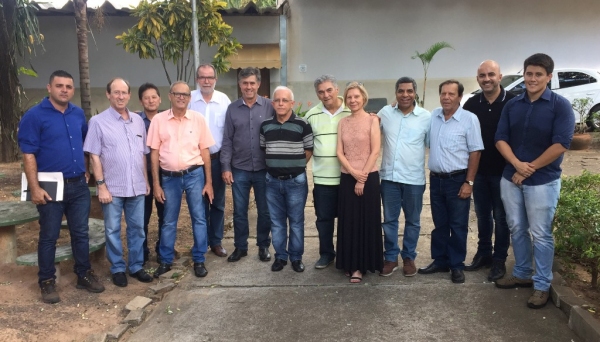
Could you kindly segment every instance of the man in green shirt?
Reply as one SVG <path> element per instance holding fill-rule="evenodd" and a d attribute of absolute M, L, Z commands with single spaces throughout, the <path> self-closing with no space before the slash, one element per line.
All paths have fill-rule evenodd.
<path fill-rule="evenodd" d="M 335 251 L 333 242 L 334 228 L 334 220 L 337 215 L 338 191 L 340 180 L 340 165 L 336 155 L 338 123 L 341 119 L 350 115 L 350 110 L 345 106 L 343 98 L 339 96 L 339 89 L 335 78 L 331 75 L 323 75 L 315 80 L 314 85 L 317 96 L 321 102 L 307 112 L 305 118 L 312 127 L 314 139 L 313 162 L 313 174 L 314 186 L 313 193 L 315 212 L 317 217 L 316 224 L 319 235 L 319 247 L 320 259 L 315 263 L 315 268 L 320 269 L 325 268 L 335 260 Z"/>

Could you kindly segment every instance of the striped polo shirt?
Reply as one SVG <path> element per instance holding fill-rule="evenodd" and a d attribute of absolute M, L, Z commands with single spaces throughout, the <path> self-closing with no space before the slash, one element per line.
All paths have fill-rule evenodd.
<path fill-rule="evenodd" d="M 313 151 L 313 133 L 311 127 L 308 122 L 292 113 L 289 119 L 283 123 L 278 122 L 276 117 L 263 121 L 260 128 L 260 134 L 259 141 L 261 149 L 265 150 L 266 154 L 266 158 L 267 171 L 271 176 L 275 177 L 287 175 L 297 175 L 305 172 L 306 164 L 306 150 Z"/>
<path fill-rule="evenodd" d="M 339 121 L 352 113 L 350 111 L 343 102 L 341 111 L 334 115 L 330 114 L 324 107 L 322 103 L 320 103 L 308 111 L 305 118 L 311 126 L 314 134 L 313 169 L 312 168 L 314 184 L 323 185 L 339 185 L 341 172 L 340 165 L 336 152 L 337 146 L 337 132 Z"/>

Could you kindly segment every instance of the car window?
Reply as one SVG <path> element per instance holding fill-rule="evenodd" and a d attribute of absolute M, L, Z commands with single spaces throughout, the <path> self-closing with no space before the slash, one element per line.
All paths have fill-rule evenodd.
<path fill-rule="evenodd" d="M 501 81 L 500 83 L 502 87 L 506 87 L 511 84 L 523 76 L 521 75 L 505 75 L 507 76 L 503 76 Z"/>
<path fill-rule="evenodd" d="M 514 94 L 517 95 L 524 93 L 526 90 L 525 82 L 523 81 L 522 81 L 511 89 L 509 91 Z"/>
<path fill-rule="evenodd" d="M 597 82 L 597 79 L 586 73 L 580 72 L 558 72 L 559 84 L 559 88 L 567 88 L 586 84 L 595 83 Z"/>

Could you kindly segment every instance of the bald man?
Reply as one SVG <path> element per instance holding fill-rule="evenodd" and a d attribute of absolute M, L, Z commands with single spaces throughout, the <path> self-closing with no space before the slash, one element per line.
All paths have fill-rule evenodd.
<path fill-rule="evenodd" d="M 505 273 L 505 262 L 510 242 L 510 234 L 503 205 L 500 194 L 500 182 L 506 161 L 495 147 L 494 135 L 497 129 L 501 113 L 506 103 L 515 96 L 511 93 L 506 91 L 500 84 L 502 76 L 498 63 L 491 60 L 486 60 L 479 65 L 476 78 L 482 90 L 480 94 L 472 97 L 464 104 L 463 108 L 475 114 L 479 119 L 484 147 L 476 176 L 474 182 L 473 193 L 474 203 L 478 224 L 478 249 L 471 264 L 465 267 L 465 271 L 476 271 L 483 267 L 491 267 L 488 277 L 488 281 L 494 281 L 503 277 Z M 492 245 L 492 235 L 495 230 L 495 236 L 494 245 Z"/>

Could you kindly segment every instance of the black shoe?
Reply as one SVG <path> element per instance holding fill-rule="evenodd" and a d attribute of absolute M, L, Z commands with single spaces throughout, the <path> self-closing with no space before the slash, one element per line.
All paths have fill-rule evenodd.
<path fill-rule="evenodd" d="M 501 260 L 493 260 L 493 265 L 489 273 L 488 278 L 489 281 L 495 281 L 502 278 L 506 273 L 505 261 Z"/>
<path fill-rule="evenodd" d="M 291 262 L 293 270 L 297 272 L 303 272 L 305 268 L 303 262 L 302 264 L 302 260 L 296 260 Z"/>
<path fill-rule="evenodd" d="M 452 269 L 451 272 L 451 279 L 453 283 L 463 283 L 465 282 L 465 278 L 463 270 L 459 269 Z"/>
<path fill-rule="evenodd" d="M 236 248 L 235 249 L 233 252 L 227 259 L 228 262 L 236 262 L 240 260 L 243 257 L 247 256 L 247 250 L 243 250 Z"/>
<path fill-rule="evenodd" d="M 128 274 L 132 277 L 135 278 L 141 282 L 148 283 L 152 282 L 153 281 L 153 277 L 147 273 L 144 269 L 141 269 L 137 271 L 138 272 Z"/>
<path fill-rule="evenodd" d="M 274 263 L 272 265 L 271 269 L 273 272 L 277 272 L 282 270 L 287 263 L 287 261 L 280 259 L 275 259 Z"/>
<path fill-rule="evenodd" d="M 171 264 L 163 263 L 162 262 L 156 270 L 155 269 L 154 275 L 153 273 L 154 278 L 159 278 L 160 275 L 165 273 L 171 270 Z"/>
<path fill-rule="evenodd" d="M 42 299 L 44 303 L 52 304 L 60 302 L 60 298 L 56 290 L 55 285 L 55 280 L 53 279 L 48 279 L 50 280 L 42 281 L 40 284 Z"/>
<path fill-rule="evenodd" d="M 467 271 L 476 271 L 484 267 L 488 268 L 492 266 L 492 264 L 493 260 L 491 256 L 480 256 L 476 254 L 471 264 L 470 265 L 466 265 L 464 270 Z"/>
<path fill-rule="evenodd" d="M 115 285 L 119 287 L 126 287 L 128 284 L 126 276 L 124 272 L 118 272 L 113 274 L 112 275 L 112 280 Z"/>
<path fill-rule="evenodd" d="M 433 262 L 431 264 L 426 267 L 420 268 L 418 269 L 418 273 L 421 274 L 431 274 L 441 272 L 448 272 L 450 268 L 446 267 L 439 266 Z"/>
<path fill-rule="evenodd" d="M 271 260 L 271 256 L 269 252 L 269 248 L 267 247 L 259 247 L 259 259 L 264 262 L 270 261 Z"/>
<path fill-rule="evenodd" d="M 104 286 L 101 284 L 95 275 L 94 271 L 90 269 L 86 273 L 84 277 L 78 277 L 76 288 L 81 289 L 85 289 L 90 292 L 96 293 L 100 293 L 105 290 Z"/>
<path fill-rule="evenodd" d="M 205 267 L 204 262 L 200 262 L 198 263 L 194 263 L 194 272 L 196 277 L 205 277 L 208 273 L 207 269 Z"/>

